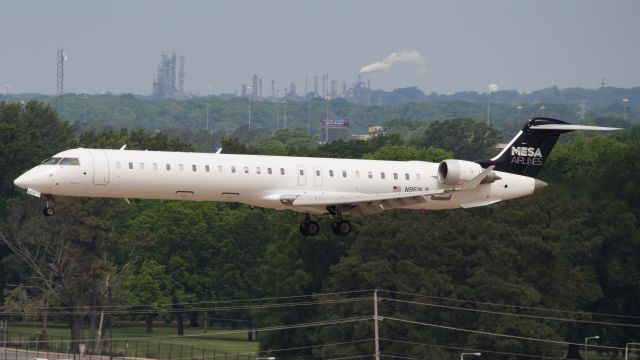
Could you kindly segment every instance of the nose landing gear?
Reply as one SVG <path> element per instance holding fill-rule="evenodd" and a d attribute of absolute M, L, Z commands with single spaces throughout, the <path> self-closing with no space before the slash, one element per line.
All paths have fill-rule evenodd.
<path fill-rule="evenodd" d="M 54 210 L 54 204 L 53 199 L 51 196 L 47 196 L 46 199 L 45 206 L 42 211 L 45 216 L 50 216 L 54 215 L 55 211 Z"/>

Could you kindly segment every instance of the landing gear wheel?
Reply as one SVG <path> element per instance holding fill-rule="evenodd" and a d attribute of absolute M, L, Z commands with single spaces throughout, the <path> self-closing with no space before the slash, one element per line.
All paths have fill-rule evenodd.
<path fill-rule="evenodd" d="M 300 231 L 302 235 L 307 236 L 314 236 L 318 234 L 319 230 L 319 224 L 316 222 L 311 220 L 305 219 L 305 221 L 301 222 L 300 225 Z"/>
<path fill-rule="evenodd" d="M 344 236 L 348 235 L 351 231 L 352 227 L 349 221 L 339 219 L 332 222 L 332 225 L 331 225 L 333 233 L 339 236 Z"/>
<path fill-rule="evenodd" d="M 45 202 L 45 206 L 42 211 L 45 216 L 53 216 L 55 211 L 54 210 L 54 204 L 53 197 L 50 195 L 46 195 L 44 196 Z"/>
<path fill-rule="evenodd" d="M 43 214 L 46 216 L 50 216 L 54 215 L 54 208 L 49 206 L 45 206 L 43 209 Z"/>

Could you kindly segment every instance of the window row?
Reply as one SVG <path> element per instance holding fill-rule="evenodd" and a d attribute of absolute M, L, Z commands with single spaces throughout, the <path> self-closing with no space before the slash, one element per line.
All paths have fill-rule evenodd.
<path fill-rule="evenodd" d="M 137 167 L 141 170 L 145 170 L 145 163 L 139 162 Z M 236 173 L 239 168 L 235 166 L 231 166 L 230 169 L 231 173 Z M 208 164 L 204 166 L 204 171 L 208 173 L 211 172 L 211 168 Z M 132 162 L 128 162 L 128 169 L 134 169 L 136 165 Z M 269 167 L 265 169 L 268 174 L 274 174 L 273 168 Z M 171 171 L 171 164 L 167 163 L 166 162 L 165 167 L 166 171 Z M 222 165 L 218 165 L 217 170 L 220 174 L 224 171 Z M 193 172 L 198 172 L 198 166 L 194 164 L 191 168 Z M 116 162 L 116 168 L 121 170 L 122 166 L 121 162 Z M 158 170 L 158 164 L 153 162 L 152 166 L 153 170 Z M 178 164 L 178 168 L 180 171 L 184 171 L 184 164 Z M 262 171 L 261 167 L 256 167 L 256 173 L 261 175 Z M 249 174 L 249 167 L 245 166 L 243 169 L 244 173 Z M 285 174 L 285 168 L 280 168 L 279 170 L 281 175 Z"/>
<path fill-rule="evenodd" d="M 355 169 L 354 174 L 354 178 L 360 178 L 360 171 Z M 372 171 L 367 171 L 367 177 L 371 180 L 374 176 Z M 380 179 L 386 179 L 386 172 L 380 172 Z M 410 173 L 405 173 L 404 176 L 405 180 L 410 180 L 411 178 Z M 417 173 L 415 175 L 415 180 L 421 181 L 421 174 Z M 399 174 L 394 172 L 393 177 L 394 181 L 399 179 Z M 342 177 L 345 178 L 348 176 L 346 170 L 342 170 Z M 334 170 L 329 170 L 329 176 L 334 178 Z M 316 176 L 320 176 L 320 170 L 316 170 Z"/>
<path fill-rule="evenodd" d="M 230 166 L 231 173 L 237 173 L 240 167 Z M 379 172 L 380 179 L 387 179 L 387 173 L 385 172 Z M 395 171 L 392 175 L 393 180 L 398 180 L 401 176 Z M 250 170 L 248 166 L 243 166 L 242 170 L 245 174 L 249 174 Z M 260 174 L 263 172 L 261 167 L 255 167 L 255 174 Z M 208 164 L 204 166 L 204 171 L 208 173 L 211 172 L 211 168 Z M 273 174 L 274 172 L 271 167 L 266 167 L 266 174 Z M 373 179 L 374 175 L 373 171 L 368 171 L 367 176 L 369 179 Z M 145 170 L 145 163 L 141 162 L 137 166 L 141 170 Z M 342 170 L 341 174 L 343 178 L 348 178 L 347 170 Z M 404 173 L 404 180 L 411 180 L 411 177 L 409 173 Z M 354 174 L 355 178 L 360 178 L 360 171 L 355 169 Z M 135 165 L 133 162 L 128 162 L 128 169 L 134 169 Z M 332 168 L 328 173 L 330 177 L 337 176 Z M 171 164 L 166 163 L 164 168 L 168 171 L 171 171 Z M 223 173 L 223 166 L 218 164 L 217 169 L 219 173 Z M 193 172 L 197 172 L 198 168 L 195 164 L 190 166 Z M 415 180 L 421 181 L 421 174 L 417 173 L 415 175 Z M 159 167 L 157 163 L 153 163 L 152 166 L 153 170 L 158 170 Z M 184 171 L 184 164 L 178 164 L 178 168 L 180 171 Z M 321 176 L 321 170 L 315 169 L 315 176 Z M 279 171 L 281 175 L 285 175 L 285 169 L 280 167 Z M 121 162 L 116 162 L 116 168 L 121 169 L 122 167 Z M 299 168 L 299 175 L 304 177 L 304 170 Z"/>

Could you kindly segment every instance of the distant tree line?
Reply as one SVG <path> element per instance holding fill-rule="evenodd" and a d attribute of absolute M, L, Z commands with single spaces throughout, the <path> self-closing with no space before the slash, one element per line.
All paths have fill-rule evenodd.
<path fill-rule="evenodd" d="M 0 251 L 0 287 L 5 310 L 12 309 L 12 321 L 27 319 L 67 321 L 73 338 L 96 338 L 100 306 L 115 305 L 132 311 L 142 307 L 151 310 L 135 316 L 152 332 L 156 319 L 174 323 L 177 334 L 204 321 L 204 313 L 187 304 L 203 301 L 235 300 L 369 289 L 378 289 L 390 300 L 380 302 L 380 313 L 387 317 L 518 336 L 580 342 L 586 336 L 601 335 L 600 345 L 620 346 L 639 338 L 638 326 L 615 325 L 634 321 L 612 315 L 640 317 L 640 233 L 637 226 L 640 213 L 640 187 L 636 178 L 640 170 L 640 125 L 613 136 L 575 135 L 556 147 L 540 176 L 551 185 L 540 194 L 483 208 L 434 212 L 396 211 L 353 220 L 357 227 L 350 236 L 338 238 L 326 231 L 311 239 L 300 236 L 297 227 L 302 215 L 234 204 L 138 200 L 57 198 L 57 215 L 48 219 L 40 215 L 41 201 L 19 192 L 11 183 L 17 175 L 60 150 L 76 146 L 138 149 L 184 151 L 221 144 L 223 152 L 356 158 L 436 161 L 452 157 L 468 159 L 484 158 L 496 152 L 495 144 L 504 138 L 500 131 L 483 123 L 462 118 L 425 122 L 423 118 L 410 116 L 389 120 L 390 133 L 370 141 L 338 141 L 321 145 L 303 130 L 269 132 L 256 130 L 241 140 L 224 131 L 204 134 L 200 142 L 192 144 L 172 134 L 143 130 L 89 129 L 60 120 L 50 106 L 34 101 L 25 104 L 0 102 L 0 205 L 2 244 Z M 423 344 L 559 357 L 566 347 L 440 329 L 388 320 L 380 323 L 383 351 L 404 356 L 443 358 L 451 349 L 418 345 Z M 370 321 L 311 329 L 265 332 L 259 335 L 260 349 L 297 348 L 287 356 L 339 357 L 372 354 L 370 343 L 317 348 L 311 346 L 373 337 Z M 370 301 L 279 309 L 239 309 L 208 311 L 207 316 L 233 319 L 238 326 L 263 327 L 371 315 Z M 489 354 L 486 358 L 505 359 L 509 357 Z M 321 219 L 321 226 L 329 227 L 327 219 Z M 37 309 L 37 317 L 26 309 Z"/>

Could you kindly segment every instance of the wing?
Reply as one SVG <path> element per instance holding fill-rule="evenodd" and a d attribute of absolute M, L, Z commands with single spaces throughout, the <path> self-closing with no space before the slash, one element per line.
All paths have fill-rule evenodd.
<path fill-rule="evenodd" d="M 338 207 L 354 216 L 369 215 L 379 213 L 383 211 L 407 206 L 425 202 L 427 196 L 442 194 L 448 191 L 444 189 L 414 192 L 397 192 L 377 194 L 363 194 L 353 193 L 337 195 L 301 195 L 296 197 L 290 201 L 290 205 L 294 207 L 312 209 L 332 207 Z"/>
<path fill-rule="evenodd" d="M 325 209 L 332 207 L 336 207 L 354 216 L 358 216 L 376 214 L 388 210 L 405 207 L 426 202 L 428 197 L 441 194 L 475 189 L 491 173 L 495 166 L 490 166 L 475 177 L 456 188 L 428 190 L 427 191 L 405 192 L 396 192 L 376 194 L 352 193 L 325 195 L 293 195 L 281 196 L 280 201 L 284 204 L 307 211 L 317 213 L 326 213 Z"/>

